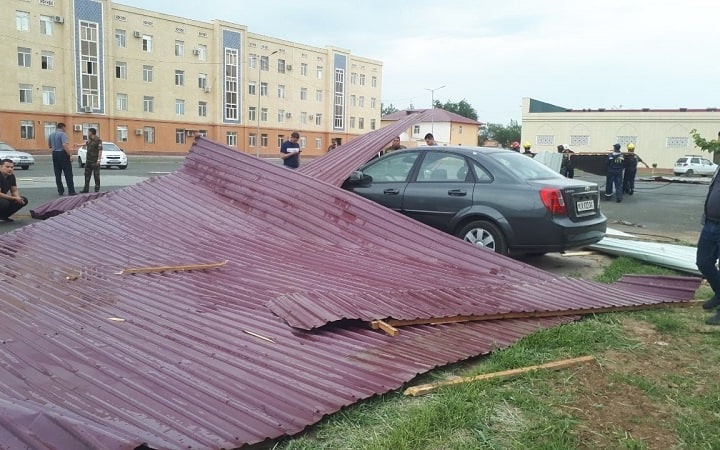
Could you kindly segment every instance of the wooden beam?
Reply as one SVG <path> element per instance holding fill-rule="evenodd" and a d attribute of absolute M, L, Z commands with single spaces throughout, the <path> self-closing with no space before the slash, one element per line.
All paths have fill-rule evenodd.
<path fill-rule="evenodd" d="M 371 329 L 380 329 L 389 335 L 393 337 L 397 336 L 399 334 L 399 330 L 397 328 L 390 326 L 387 322 L 380 320 L 375 320 L 370 322 Z"/>
<path fill-rule="evenodd" d="M 431 318 L 404 320 L 396 319 L 386 319 L 385 321 L 389 326 L 396 327 L 419 325 L 435 325 L 453 323 L 459 323 L 471 321 L 482 321 L 506 319 L 537 318 L 595 314 L 611 312 L 632 311 L 670 307 L 692 307 L 697 305 L 701 301 L 689 301 L 686 302 L 660 303 L 656 304 L 593 308 L 553 311 L 511 312 L 507 313 L 480 315 L 468 315 L 450 316 L 442 318 Z"/>
<path fill-rule="evenodd" d="M 404 391 L 404 395 L 409 396 L 417 396 L 426 394 L 434 391 L 441 387 L 496 378 L 505 378 L 538 370 L 545 369 L 553 369 L 555 370 L 593 361 L 596 359 L 590 355 L 576 358 L 562 360 L 549 363 L 491 373 L 468 377 L 460 377 L 449 380 L 415 386 L 409 388 Z"/>
<path fill-rule="evenodd" d="M 166 271 L 181 271 L 204 270 L 217 268 L 227 264 L 228 260 L 215 263 L 168 266 L 155 266 L 135 268 L 128 268 L 116 273 L 116 274 L 121 275 L 141 273 L 168 272 Z"/>

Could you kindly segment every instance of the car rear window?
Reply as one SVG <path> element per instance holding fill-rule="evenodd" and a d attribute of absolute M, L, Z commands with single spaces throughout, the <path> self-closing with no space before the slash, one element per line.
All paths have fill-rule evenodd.
<path fill-rule="evenodd" d="M 683 164 L 687 162 L 687 158 L 679 158 L 676 162 L 675 164 L 678 165 Z"/>
<path fill-rule="evenodd" d="M 564 178 L 563 176 L 541 163 L 525 155 L 514 152 L 498 152 L 490 155 L 496 162 L 503 166 L 509 171 L 519 178 L 525 180 L 537 180 L 559 178 Z"/>

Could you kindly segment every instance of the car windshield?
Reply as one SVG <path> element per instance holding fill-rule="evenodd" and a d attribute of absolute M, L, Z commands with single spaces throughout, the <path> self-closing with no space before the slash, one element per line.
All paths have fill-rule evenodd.
<path fill-rule="evenodd" d="M 539 180 L 559 178 L 564 178 L 563 176 L 534 159 L 522 154 L 514 152 L 500 152 L 491 154 L 491 158 L 518 177 L 524 180 Z"/>
<path fill-rule="evenodd" d="M 103 151 L 121 151 L 121 149 L 116 145 L 117 144 L 104 142 L 103 145 Z"/>

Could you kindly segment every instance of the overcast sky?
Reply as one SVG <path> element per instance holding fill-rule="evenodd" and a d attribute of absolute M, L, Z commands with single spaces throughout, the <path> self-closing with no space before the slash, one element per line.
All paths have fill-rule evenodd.
<path fill-rule="evenodd" d="M 378 1 L 315 0 L 291 1 L 204 0 L 200 2 L 172 0 L 120 0 L 119 3 L 203 21 L 219 19 L 247 26 L 249 31 L 322 48 L 329 45 L 347 49 L 356 55 L 383 61 L 382 103 L 402 109 L 409 107 L 426 108 L 431 104 L 431 89 L 446 86 L 434 92 L 435 100 L 458 102 L 464 98 L 477 110 L 480 121 L 504 124 L 521 118 L 521 98 L 528 97 L 569 108 L 693 108 L 720 107 L 720 3 L 716 0 L 455 0 Z"/>

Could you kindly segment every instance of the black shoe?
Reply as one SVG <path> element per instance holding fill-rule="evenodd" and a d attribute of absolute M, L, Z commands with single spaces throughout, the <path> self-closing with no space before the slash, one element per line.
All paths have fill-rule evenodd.
<path fill-rule="evenodd" d="M 58 195 L 60 195 L 60 196 L 64 195 L 64 191 L 58 191 Z"/>
<path fill-rule="evenodd" d="M 705 323 L 709 325 L 720 325 L 720 311 L 718 311 L 715 315 L 706 319 Z"/>
<path fill-rule="evenodd" d="M 73 196 L 77 195 L 77 192 L 72 192 L 68 193 L 69 196 Z"/>
<path fill-rule="evenodd" d="M 95 187 L 94 192 L 100 192 L 100 187 Z"/>
<path fill-rule="evenodd" d="M 707 311 L 709 311 L 719 306 L 720 306 L 720 298 L 716 295 L 715 295 L 706 301 L 702 304 L 702 308 Z"/>
<path fill-rule="evenodd" d="M 617 199 L 616 202 L 619 203 L 623 201 L 621 199 Z"/>
<path fill-rule="evenodd" d="M 79 192 L 81 193 L 89 193 L 89 190 L 88 189 L 84 189 Z"/>

